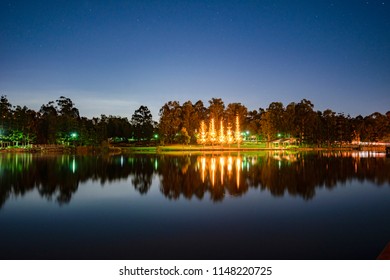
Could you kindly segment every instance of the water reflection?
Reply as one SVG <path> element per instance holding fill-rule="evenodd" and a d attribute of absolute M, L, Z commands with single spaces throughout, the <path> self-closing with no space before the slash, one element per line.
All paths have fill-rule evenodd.
<path fill-rule="evenodd" d="M 65 155 L 59 156 L 24 154 L 0 154 L 0 206 L 1 208 L 10 196 L 23 196 L 26 192 L 36 189 L 41 196 L 48 199 L 54 199 L 60 204 L 68 203 L 77 191 L 80 184 L 88 180 L 99 181 L 103 186 L 109 185 L 116 180 L 129 180 L 133 188 L 141 194 L 147 194 L 151 187 L 153 180 L 159 180 L 160 191 L 166 198 L 175 199 L 182 197 L 189 199 L 194 198 L 203 199 L 206 195 L 214 201 L 221 201 L 227 196 L 239 196 L 245 194 L 251 187 L 268 191 L 274 196 L 293 195 L 307 200 L 313 198 L 318 188 L 333 188 L 350 180 L 356 179 L 360 181 L 369 180 L 380 186 L 384 184 L 390 184 L 390 159 L 381 154 L 362 152 L 339 152 L 297 153 L 273 152 L 257 154 L 223 154 L 174 156 L 170 155 L 95 156 L 79 156 Z"/>

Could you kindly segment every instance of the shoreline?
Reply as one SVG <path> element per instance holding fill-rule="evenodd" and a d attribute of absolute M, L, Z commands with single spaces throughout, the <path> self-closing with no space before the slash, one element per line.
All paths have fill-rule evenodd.
<path fill-rule="evenodd" d="M 154 154 L 176 152 L 194 152 L 198 153 L 219 152 L 263 152 L 282 151 L 291 152 L 314 151 L 361 151 L 386 152 L 386 145 L 368 146 L 323 147 L 301 147 L 297 146 L 285 147 L 263 147 L 259 145 L 247 145 L 227 147 L 228 146 L 212 146 L 190 145 L 182 145 L 148 146 L 142 146 L 138 147 L 132 146 L 116 146 L 104 147 L 82 146 L 78 147 L 55 145 L 35 145 L 32 147 L 26 147 L 28 148 L 18 147 L 0 149 L 0 153 L 23 153 L 46 154 L 110 154 L 114 155 L 125 154 L 131 154 L 135 153 L 140 154 L 144 153 L 150 154 Z"/>

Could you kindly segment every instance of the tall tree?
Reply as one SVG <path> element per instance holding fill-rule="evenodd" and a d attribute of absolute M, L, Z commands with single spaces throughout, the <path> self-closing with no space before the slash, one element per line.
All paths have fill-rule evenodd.
<path fill-rule="evenodd" d="M 312 143 L 314 135 L 314 126 L 316 122 L 317 114 L 313 111 L 314 105 L 308 100 L 304 99 L 295 106 L 295 123 L 299 133 L 299 138 L 301 143 Z"/>
<path fill-rule="evenodd" d="M 209 100 L 209 108 L 208 106 L 209 119 L 214 118 L 216 124 L 216 128 L 218 131 L 219 127 L 219 121 L 223 119 L 225 106 L 224 103 L 221 98 L 211 98 L 213 99 Z"/>
<path fill-rule="evenodd" d="M 20 142 L 23 145 L 29 144 L 34 141 L 35 141 L 36 137 L 37 120 L 37 116 L 36 112 L 27 108 L 26 106 L 22 107 L 18 105 L 13 111 L 13 116 L 14 122 L 13 120 L 12 134 L 17 138 L 12 141 Z"/>
<path fill-rule="evenodd" d="M 173 143 L 175 136 L 180 130 L 181 122 L 180 115 L 181 117 L 181 107 L 178 101 L 170 101 L 164 104 L 159 113 L 160 117 L 159 127 L 160 137 L 164 144 L 165 140 L 168 143 Z"/>
<path fill-rule="evenodd" d="M 136 110 L 132 116 L 131 122 L 133 126 L 134 132 L 134 138 L 139 141 L 141 140 L 145 140 L 149 141 L 153 136 L 153 129 L 154 131 L 152 115 L 150 111 L 147 106 L 141 106 Z"/>
<path fill-rule="evenodd" d="M 79 126 L 80 121 L 79 110 L 75 106 L 75 105 L 71 99 L 63 96 L 56 100 L 57 105 L 58 123 L 57 140 L 61 143 L 68 143 L 76 141 L 74 140 L 79 140 L 80 135 Z"/>
<path fill-rule="evenodd" d="M 266 110 L 261 116 L 260 124 L 262 133 L 266 139 L 268 143 L 274 139 L 280 136 L 284 136 L 286 124 L 285 126 L 284 121 L 284 108 L 282 103 L 278 102 L 272 102 Z"/>
<path fill-rule="evenodd" d="M 39 112 L 40 116 L 40 120 L 38 126 L 38 133 L 37 137 L 38 143 L 45 144 L 56 144 L 56 134 L 58 127 L 58 116 L 57 109 L 53 101 L 49 101 L 46 105 L 42 105 Z"/>
<path fill-rule="evenodd" d="M 268 147 L 270 143 L 274 138 L 277 132 L 277 130 L 273 124 L 272 118 L 272 114 L 268 111 L 265 111 L 261 116 L 260 125 L 260 129 L 261 133 L 266 140 Z"/>
<path fill-rule="evenodd" d="M 239 118 L 240 126 L 243 130 L 246 126 L 246 120 L 248 112 L 247 108 L 243 105 L 240 103 L 229 103 L 227 107 L 224 114 L 225 116 L 225 121 L 227 121 L 227 123 L 232 125 L 235 121 L 237 115 Z"/>
<path fill-rule="evenodd" d="M 295 115 L 296 103 L 292 102 L 285 108 L 284 116 L 285 132 L 286 137 L 298 137 L 299 134 L 295 120 Z"/>
<path fill-rule="evenodd" d="M 107 137 L 112 139 L 114 141 L 126 141 L 125 139 L 129 138 L 131 135 L 131 125 L 128 119 L 118 116 L 114 116 L 110 115 L 109 117 L 105 118 L 107 133 Z"/>
<path fill-rule="evenodd" d="M 182 122 L 181 127 L 181 133 L 184 127 L 185 131 L 190 138 L 194 137 L 195 131 L 196 131 L 198 127 L 197 123 L 198 119 L 196 115 L 195 109 L 191 101 L 187 101 L 186 103 L 185 101 L 181 107 L 181 118 Z"/>
<path fill-rule="evenodd" d="M 337 121 L 336 113 L 329 109 L 328 109 L 323 112 L 322 116 L 323 122 L 323 127 L 324 139 L 326 142 L 328 146 L 329 146 L 336 141 L 337 137 L 336 129 Z"/>
<path fill-rule="evenodd" d="M 1 139 L 5 139 L 9 132 L 10 125 L 11 119 L 11 109 L 12 107 L 10 102 L 8 101 L 7 96 L 3 95 L 0 98 L 0 135 Z"/>

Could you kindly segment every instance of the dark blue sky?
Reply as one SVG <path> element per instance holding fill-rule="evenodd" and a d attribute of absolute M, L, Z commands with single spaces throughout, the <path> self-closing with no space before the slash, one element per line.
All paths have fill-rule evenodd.
<path fill-rule="evenodd" d="M 183 1 L 11 1 L 1 0 L 0 5 L 0 94 L 5 94 L 13 105 L 24 105 L 37 110 L 43 104 L 62 95 L 72 98 L 82 116 L 98 116 L 102 113 L 130 117 L 141 104 L 151 108 L 154 119 L 158 120 L 158 111 L 167 101 L 176 100 L 181 102 L 203 100 L 206 106 L 212 97 L 221 97 L 226 103 L 240 102 L 251 110 L 266 107 L 273 101 L 281 101 L 285 105 L 305 98 L 313 101 L 316 110 L 332 109 L 353 116 L 370 114 L 377 111 L 383 113 L 390 111 L 390 1 Z"/>

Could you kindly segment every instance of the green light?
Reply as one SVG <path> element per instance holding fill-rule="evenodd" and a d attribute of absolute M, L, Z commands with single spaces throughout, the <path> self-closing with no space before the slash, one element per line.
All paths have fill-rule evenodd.
<path fill-rule="evenodd" d="M 77 138 L 78 134 L 75 132 L 73 132 L 70 134 L 71 138 Z"/>
<path fill-rule="evenodd" d="M 77 166 L 75 158 L 73 158 L 71 163 L 71 167 L 72 173 L 75 173 L 77 169 Z"/>
<path fill-rule="evenodd" d="M 158 139 L 158 134 L 154 134 L 154 138 L 157 139 Z"/>
<path fill-rule="evenodd" d="M 154 164 L 155 171 L 156 170 L 158 170 L 158 163 L 157 159 L 155 159 Z"/>

